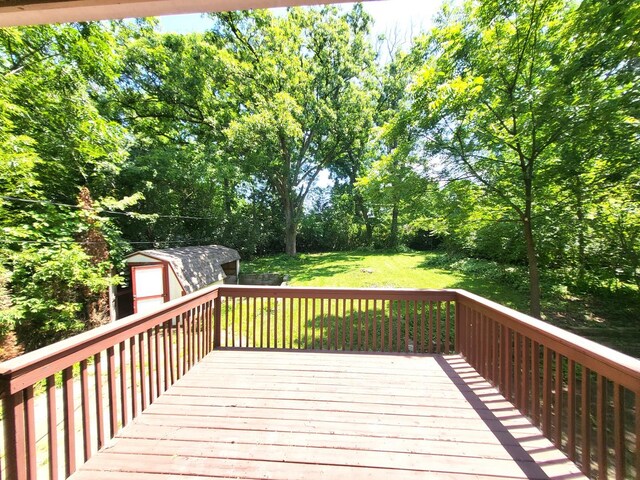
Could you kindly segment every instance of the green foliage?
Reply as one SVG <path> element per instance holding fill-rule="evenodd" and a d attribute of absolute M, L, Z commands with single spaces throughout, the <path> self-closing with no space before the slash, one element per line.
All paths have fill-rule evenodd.
<path fill-rule="evenodd" d="M 82 189 L 104 198 L 109 208 L 118 209 L 113 179 L 127 155 L 127 140 L 123 127 L 102 115 L 99 99 L 115 88 L 114 81 L 119 68 L 118 41 L 126 29 L 114 24 L 87 23 L 79 24 L 1 29 L 0 35 L 0 129 L 0 264 L 10 271 L 9 284 L 13 305 L 2 312 L 2 327 L 15 329 L 19 342 L 28 349 L 37 348 L 87 328 L 93 319 L 90 306 L 109 286 L 111 263 L 95 257 L 97 239 L 108 238 L 117 260 L 119 233 L 107 219 L 99 217 L 94 209 L 103 210 L 99 201 L 95 206 L 77 203 Z M 54 203 L 70 204 L 70 208 Z"/>
<path fill-rule="evenodd" d="M 109 286 L 119 280 L 111 276 L 112 262 L 116 262 L 119 245 L 117 239 L 118 232 L 105 220 L 100 220 L 94 212 L 60 210 L 54 206 L 42 206 L 23 213 L 23 221 L 30 222 L 19 226 L 3 226 L 5 247 L 1 251 L 3 260 L 11 270 L 10 281 L 13 307 L 3 312 L 3 317 L 11 321 L 21 344 L 28 350 L 40 347 L 95 325 L 90 310 L 90 305 L 104 294 Z M 114 257 L 102 261 L 91 253 L 96 250 L 96 237 L 88 234 L 97 231 L 112 244 L 111 251 Z"/>
<path fill-rule="evenodd" d="M 429 256 L 424 265 L 433 268 L 443 268 L 454 271 L 460 272 L 469 277 L 481 279 L 496 282 L 523 294 L 528 292 L 527 274 L 526 269 L 522 266 L 506 266 L 501 263 L 457 255 L 440 254 L 442 255 Z"/>
<path fill-rule="evenodd" d="M 495 284 L 506 285 L 520 298 L 529 285 L 531 312 L 551 315 L 548 301 L 613 291 L 620 295 L 640 290 L 640 150 L 637 103 L 640 82 L 637 2 L 585 0 L 581 2 L 541 1 L 501 2 L 490 0 L 443 7 L 434 28 L 405 53 L 390 48 L 390 60 L 377 64 L 368 34 L 371 21 L 359 4 L 348 11 L 330 7 L 288 10 L 281 15 L 263 11 L 211 14 L 212 29 L 204 34 L 174 35 L 155 32 L 156 21 L 100 22 L 1 29 L 0 38 L 0 268 L 3 273 L 0 335 L 14 328 L 30 349 L 93 326 L 114 266 L 119 271 L 122 256 L 133 249 L 218 243 L 237 248 L 245 259 L 266 253 L 384 248 L 384 255 L 438 239 L 452 256 L 424 257 L 424 268 L 458 272 L 450 279 L 491 297 Z M 357 254 L 345 254 L 335 266 L 313 259 L 308 276 L 317 275 L 323 282 L 355 280 L 386 286 L 384 279 L 371 280 L 367 271 L 349 271 L 349 263 L 362 261 Z M 320 174 L 329 174 L 333 184 L 318 188 Z M 323 275 L 325 269 L 346 272 L 344 278 Z M 390 262 L 414 261 L 413 252 Z M 419 275 L 423 287 L 440 284 Z M 309 265 L 290 260 L 299 273 Z M 388 284 L 397 283 L 389 263 Z"/>
<path fill-rule="evenodd" d="M 16 319 L 18 318 L 18 314 L 17 310 L 14 306 L 9 292 L 7 286 L 9 279 L 9 272 L 4 267 L 0 265 L 0 340 L 5 338 L 9 333 L 14 330 Z"/>
<path fill-rule="evenodd" d="M 234 155 L 244 171 L 270 187 L 280 201 L 285 228 L 286 252 L 295 256 L 298 225 L 303 217 L 305 200 L 320 171 L 335 164 L 350 153 L 361 139 L 360 131 L 367 128 L 371 118 L 372 94 L 367 87 L 367 74 L 373 60 L 372 49 L 365 40 L 370 20 L 358 4 L 350 12 L 342 14 L 335 8 L 327 7 L 317 10 L 290 9 L 285 16 L 278 17 L 268 12 L 218 14 L 214 31 L 226 47 L 230 57 L 229 76 L 238 85 L 239 113 L 225 131 Z"/>
<path fill-rule="evenodd" d="M 328 189 L 314 192 L 313 203 L 304 216 L 301 223 L 298 244 L 300 250 L 304 252 L 315 252 L 349 250 L 362 244 L 364 234 L 363 227 L 354 211 L 354 204 L 350 195 L 343 193 L 345 189 L 333 188 L 333 195 L 329 196 Z"/>
<path fill-rule="evenodd" d="M 87 301 L 105 291 L 110 285 L 109 274 L 111 265 L 106 262 L 95 266 L 90 258 L 77 243 L 62 247 L 27 248 L 14 257 L 14 267 L 12 277 L 15 307 L 19 313 L 16 332 L 21 343 L 29 350 L 41 347 L 85 330 L 88 322 Z"/>
<path fill-rule="evenodd" d="M 627 1 L 612 6 L 592 0 L 580 3 L 522 1 L 505 4 L 498 2 L 467 2 L 460 8 L 444 7 L 435 29 L 418 42 L 411 56 L 417 70 L 412 87 L 413 101 L 410 110 L 418 138 L 414 145 L 430 157 L 429 166 L 448 182 L 435 197 L 436 215 L 426 220 L 434 230 L 447 234 L 449 246 L 506 263 L 528 263 L 532 314 L 540 310 L 540 269 L 565 270 L 567 280 L 574 277 L 574 289 L 601 282 L 605 279 L 636 283 L 634 272 L 638 272 L 637 201 L 638 156 L 637 117 L 632 98 L 637 97 L 637 65 L 638 39 L 630 25 L 638 16 L 638 8 Z M 458 196 L 456 190 L 474 193 L 468 198 Z M 612 257 L 626 260 L 617 265 Z M 462 189 L 450 185 L 463 182 Z"/>

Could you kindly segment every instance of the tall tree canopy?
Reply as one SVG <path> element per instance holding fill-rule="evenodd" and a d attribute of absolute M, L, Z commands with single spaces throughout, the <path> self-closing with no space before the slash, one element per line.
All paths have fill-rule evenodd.
<path fill-rule="evenodd" d="M 285 252 L 295 256 L 298 225 L 304 212 L 305 200 L 320 171 L 336 163 L 347 154 L 359 137 L 359 128 L 366 128 L 372 99 L 367 87 L 367 76 L 373 64 L 373 52 L 367 41 L 369 18 L 358 4 L 348 14 L 331 7 L 315 10 L 291 9 L 282 18 L 266 12 L 219 14 L 213 33 L 226 46 L 231 59 L 228 65 L 230 79 L 237 87 L 240 100 L 239 114 L 226 131 L 234 152 L 246 172 L 269 185 L 280 199 L 285 225 Z"/>
<path fill-rule="evenodd" d="M 471 180 L 487 196 L 482 200 L 494 220 L 513 221 L 520 225 L 529 273 L 531 313 L 540 317 L 540 282 L 539 265 L 541 252 L 548 252 L 554 215 L 558 212 L 565 182 L 572 177 L 566 174 L 571 161 L 561 150 L 569 144 L 572 156 L 585 148 L 576 144 L 576 137 L 600 125 L 602 109 L 608 109 L 611 94 L 624 85 L 622 76 L 614 70 L 626 67 L 620 57 L 603 70 L 582 64 L 590 59 L 573 45 L 583 12 L 567 2 L 551 0 L 530 0 L 518 2 L 467 2 L 459 10 L 445 7 L 434 30 L 421 42 L 414 54 L 420 65 L 413 87 L 414 100 L 411 112 L 421 139 L 420 146 L 432 159 L 432 165 L 445 165 L 448 178 Z M 610 74 L 615 80 L 605 89 L 600 89 L 592 83 Z M 578 161 L 583 169 L 589 161 L 597 161 L 597 154 L 593 151 Z M 613 124 L 625 120 L 612 114 L 607 120 Z M 627 20 L 611 17 L 612 22 L 624 24 Z M 612 153 L 601 150 L 601 154 L 611 157 Z M 566 29 L 568 19 L 574 28 Z"/>
<path fill-rule="evenodd" d="M 115 176 L 127 155 L 127 140 L 124 128 L 102 115 L 100 100 L 114 89 L 119 70 L 121 46 L 133 30 L 118 24 L 87 23 L 67 25 L 0 29 L 0 196 L 1 258 L 3 265 L 11 270 L 12 309 L 0 312 L 0 323 L 15 325 L 19 340 L 28 348 L 34 348 L 102 322 L 108 314 L 104 300 L 110 281 L 109 249 L 117 247 L 117 232 L 109 219 L 98 215 L 97 209 L 106 205 L 117 208 Z M 103 252 L 98 255 L 97 244 L 103 245 Z M 99 201 L 95 206 L 92 197 Z"/>

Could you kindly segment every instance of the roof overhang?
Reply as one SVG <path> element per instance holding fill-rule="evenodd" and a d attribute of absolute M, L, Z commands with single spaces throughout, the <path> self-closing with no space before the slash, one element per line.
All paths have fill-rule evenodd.
<path fill-rule="evenodd" d="M 56 1 L 44 0 L 0 0 L 0 27 L 19 25 L 42 24 L 65 22 L 142 17 L 175 14 L 224 11 L 337 3 L 344 3 L 350 0 L 60 0 Z"/>

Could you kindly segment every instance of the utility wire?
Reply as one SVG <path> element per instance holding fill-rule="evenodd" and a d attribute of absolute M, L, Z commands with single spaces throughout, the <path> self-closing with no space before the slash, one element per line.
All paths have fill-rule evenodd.
<path fill-rule="evenodd" d="M 121 215 L 133 218 L 137 215 L 142 215 L 155 216 L 161 218 L 181 219 L 198 220 L 216 220 L 216 217 L 187 216 L 173 215 L 153 214 L 136 212 L 101 210 L 100 213 L 105 213 L 117 215 Z M 63 203 L 46 200 L 42 200 L 28 199 L 10 196 L 0 196 L 0 198 L 7 201 L 20 202 L 44 205 L 52 205 L 78 209 L 84 209 L 85 207 L 77 205 Z"/>
<path fill-rule="evenodd" d="M 38 240 L 13 240 L 0 238 L 0 243 L 11 244 L 17 243 L 24 244 L 42 244 L 59 245 L 72 244 L 76 243 L 81 245 L 104 244 L 101 242 L 78 242 L 71 240 L 60 240 L 56 241 Z M 194 240 L 170 241 L 137 241 L 129 242 L 125 240 L 121 240 L 122 243 L 134 245 L 141 244 L 149 244 L 153 245 L 158 244 L 171 244 L 192 243 Z M 198 240 L 197 243 L 204 243 L 214 241 L 214 239 L 207 239 L 203 240 Z"/>

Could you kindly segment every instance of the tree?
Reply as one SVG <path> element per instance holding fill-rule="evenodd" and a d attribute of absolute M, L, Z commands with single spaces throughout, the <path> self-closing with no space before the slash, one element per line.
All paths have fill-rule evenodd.
<path fill-rule="evenodd" d="M 240 165 L 249 174 L 269 185 L 281 202 L 285 229 L 285 252 L 295 256 L 298 226 L 304 211 L 305 200 L 320 171 L 336 162 L 347 153 L 353 144 L 356 132 L 352 126 L 362 124 L 371 100 L 361 76 L 370 67 L 373 57 L 366 39 L 370 20 L 359 5 L 349 12 L 344 14 L 331 7 L 314 10 L 289 9 L 283 17 L 277 17 L 267 11 L 215 15 L 216 25 L 213 31 L 231 58 L 228 75 L 238 90 L 239 114 L 226 131 Z"/>
<path fill-rule="evenodd" d="M 365 175 L 359 178 L 357 184 L 358 190 L 379 215 L 390 215 L 388 236 L 382 243 L 385 247 L 396 248 L 400 245 L 399 225 L 402 223 L 406 225 L 419 218 L 424 214 L 422 200 L 430 186 L 429 180 L 421 169 L 421 161 L 411 154 L 412 143 L 405 138 L 398 137 L 391 131 L 386 131 L 382 136 L 393 145 L 388 154 L 381 154 L 380 158 L 372 163 Z M 406 221 L 401 223 L 401 217 Z"/>
<path fill-rule="evenodd" d="M 400 243 L 399 227 L 401 213 L 413 221 L 422 216 L 420 200 L 428 188 L 429 181 L 420 161 L 414 153 L 414 138 L 408 127 L 410 120 L 406 92 L 414 66 L 407 59 L 406 53 L 389 48 L 390 61 L 380 69 L 377 104 L 374 118 L 376 126 L 371 139 L 371 156 L 375 158 L 364 173 L 358 180 L 358 190 L 375 208 L 378 214 L 390 213 L 389 229 L 388 236 L 383 245 L 396 249 Z"/>
<path fill-rule="evenodd" d="M 147 29 L 137 38 L 128 44 L 123 59 L 124 69 L 118 81 L 120 88 L 112 101 L 113 115 L 135 135 L 130 157 L 123 166 L 119 181 L 122 194 L 131 195 L 140 191 L 145 199 L 138 204 L 138 211 L 144 215 L 120 220 L 124 234 L 130 241 L 164 245 L 211 243 L 217 238 L 228 237 L 236 198 L 234 188 L 238 181 L 235 170 L 224 158 L 223 130 L 229 121 L 224 117 L 233 111 L 225 103 L 225 64 L 217 49 L 200 34 L 179 35 L 163 34 Z"/>
<path fill-rule="evenodd" d="M 138 205 L 139 216 L 122 218 L 119 223 L 127 240 L 145 244 L 167 246 L 219 243 L 231 244 L 243 255 L 252 255 L 281 249 L 277 233 L 282 227 L 274 211 L 279 211 L 264 181 L 253 176 L 235 162 L 225 134 L 231 120 L 238 115 L 239 90 L 242 86 L 228 81 L 232 61 L 227 49 L 233 47 L 233 42 L 213 34 L 174 35 L 147 31 L 135 41 L 129 44 L 124 59 L 124 71 L 119 81 L 122 87 L 115 99 L 113 117 L 117 118 L 135 134 L 130 157 L 123 166 L 119 181 L 124 196 L 140 192 L 146 197 Z"/>
<path fill-rule="evenodd" d="M 634 1 L 606 2 L 586 0 L 571 11 L 564 23 L 564 37 L 568 39 L 563 69 L 559 73 L 559 81 L 573 107 L 572 131 L 559 148 L 560 161 L 556 173 L 566 207 L 563 216 L 571 234 L 565 234 L 565 244 L 570 246 L 569 252 L 575 285 L 580 289 L 596 287 L 604 281 L 609 282 L 615 279 L 640 286 L 640 198 L 638 191 L 640 144 L 637 133 L 638 121 L 637 100 L 640 96 L 640 39 L 637 27 L 640 16 L 640 7 Z"/>
<path fill-rule="evenodd" d="M 452 176 L 471 179 L 498 202 L 507 207 L 521 225 L 529 272 L 531 314 L 540 317 L 540 288 L 539 257 L 535 224 L 538 211 L 536 200 L 546 194 L 545 171 L 553 160 L 552 148 L 567 135 L 567 121 L 571 115 L 570 106 L 565 103 L 555 75 L 561 60 L 558 51 L 567 39 L 561 38 L 562 17 L 567 8 L 564 2 L 531 0 L 523 2 L 498 2 L 468 3 L 460 10 L 445 9 L 431 35 L 420 44 L 415 55 L 426 60 L 415 80 L 413 110 L 425 152 L 446 163 Z"/>
<path fill-rule="evenodd" d="M 109 239 L 109 247 L 115 247 L 118 232 L 111 228 L 109 219 L 101 218 L 93 208 L 86 211 L 77 202 L 81 189 L 99 199 L 98 205 L 114 195 L 113 179 L 126 155 L 127 138 L 123 129 L 102 114 L 100 100 L 113 88 L 119 65 L 117 52 L 129 30 L 119 24 L 86 23 L 80 24 L 1 29 L 0 38 L 0 147 L 0 224 L 1 229 L 0 262 L 10 271 L 9 288 L 12 299 L 10 310 L 13 324 L 19 341 L 30 350 L 87 328 L 106 312 L 95 314 L 89 307 L 112 282 L 111 262 L 91 256 L 88 239 L 103 235 Z"/>

